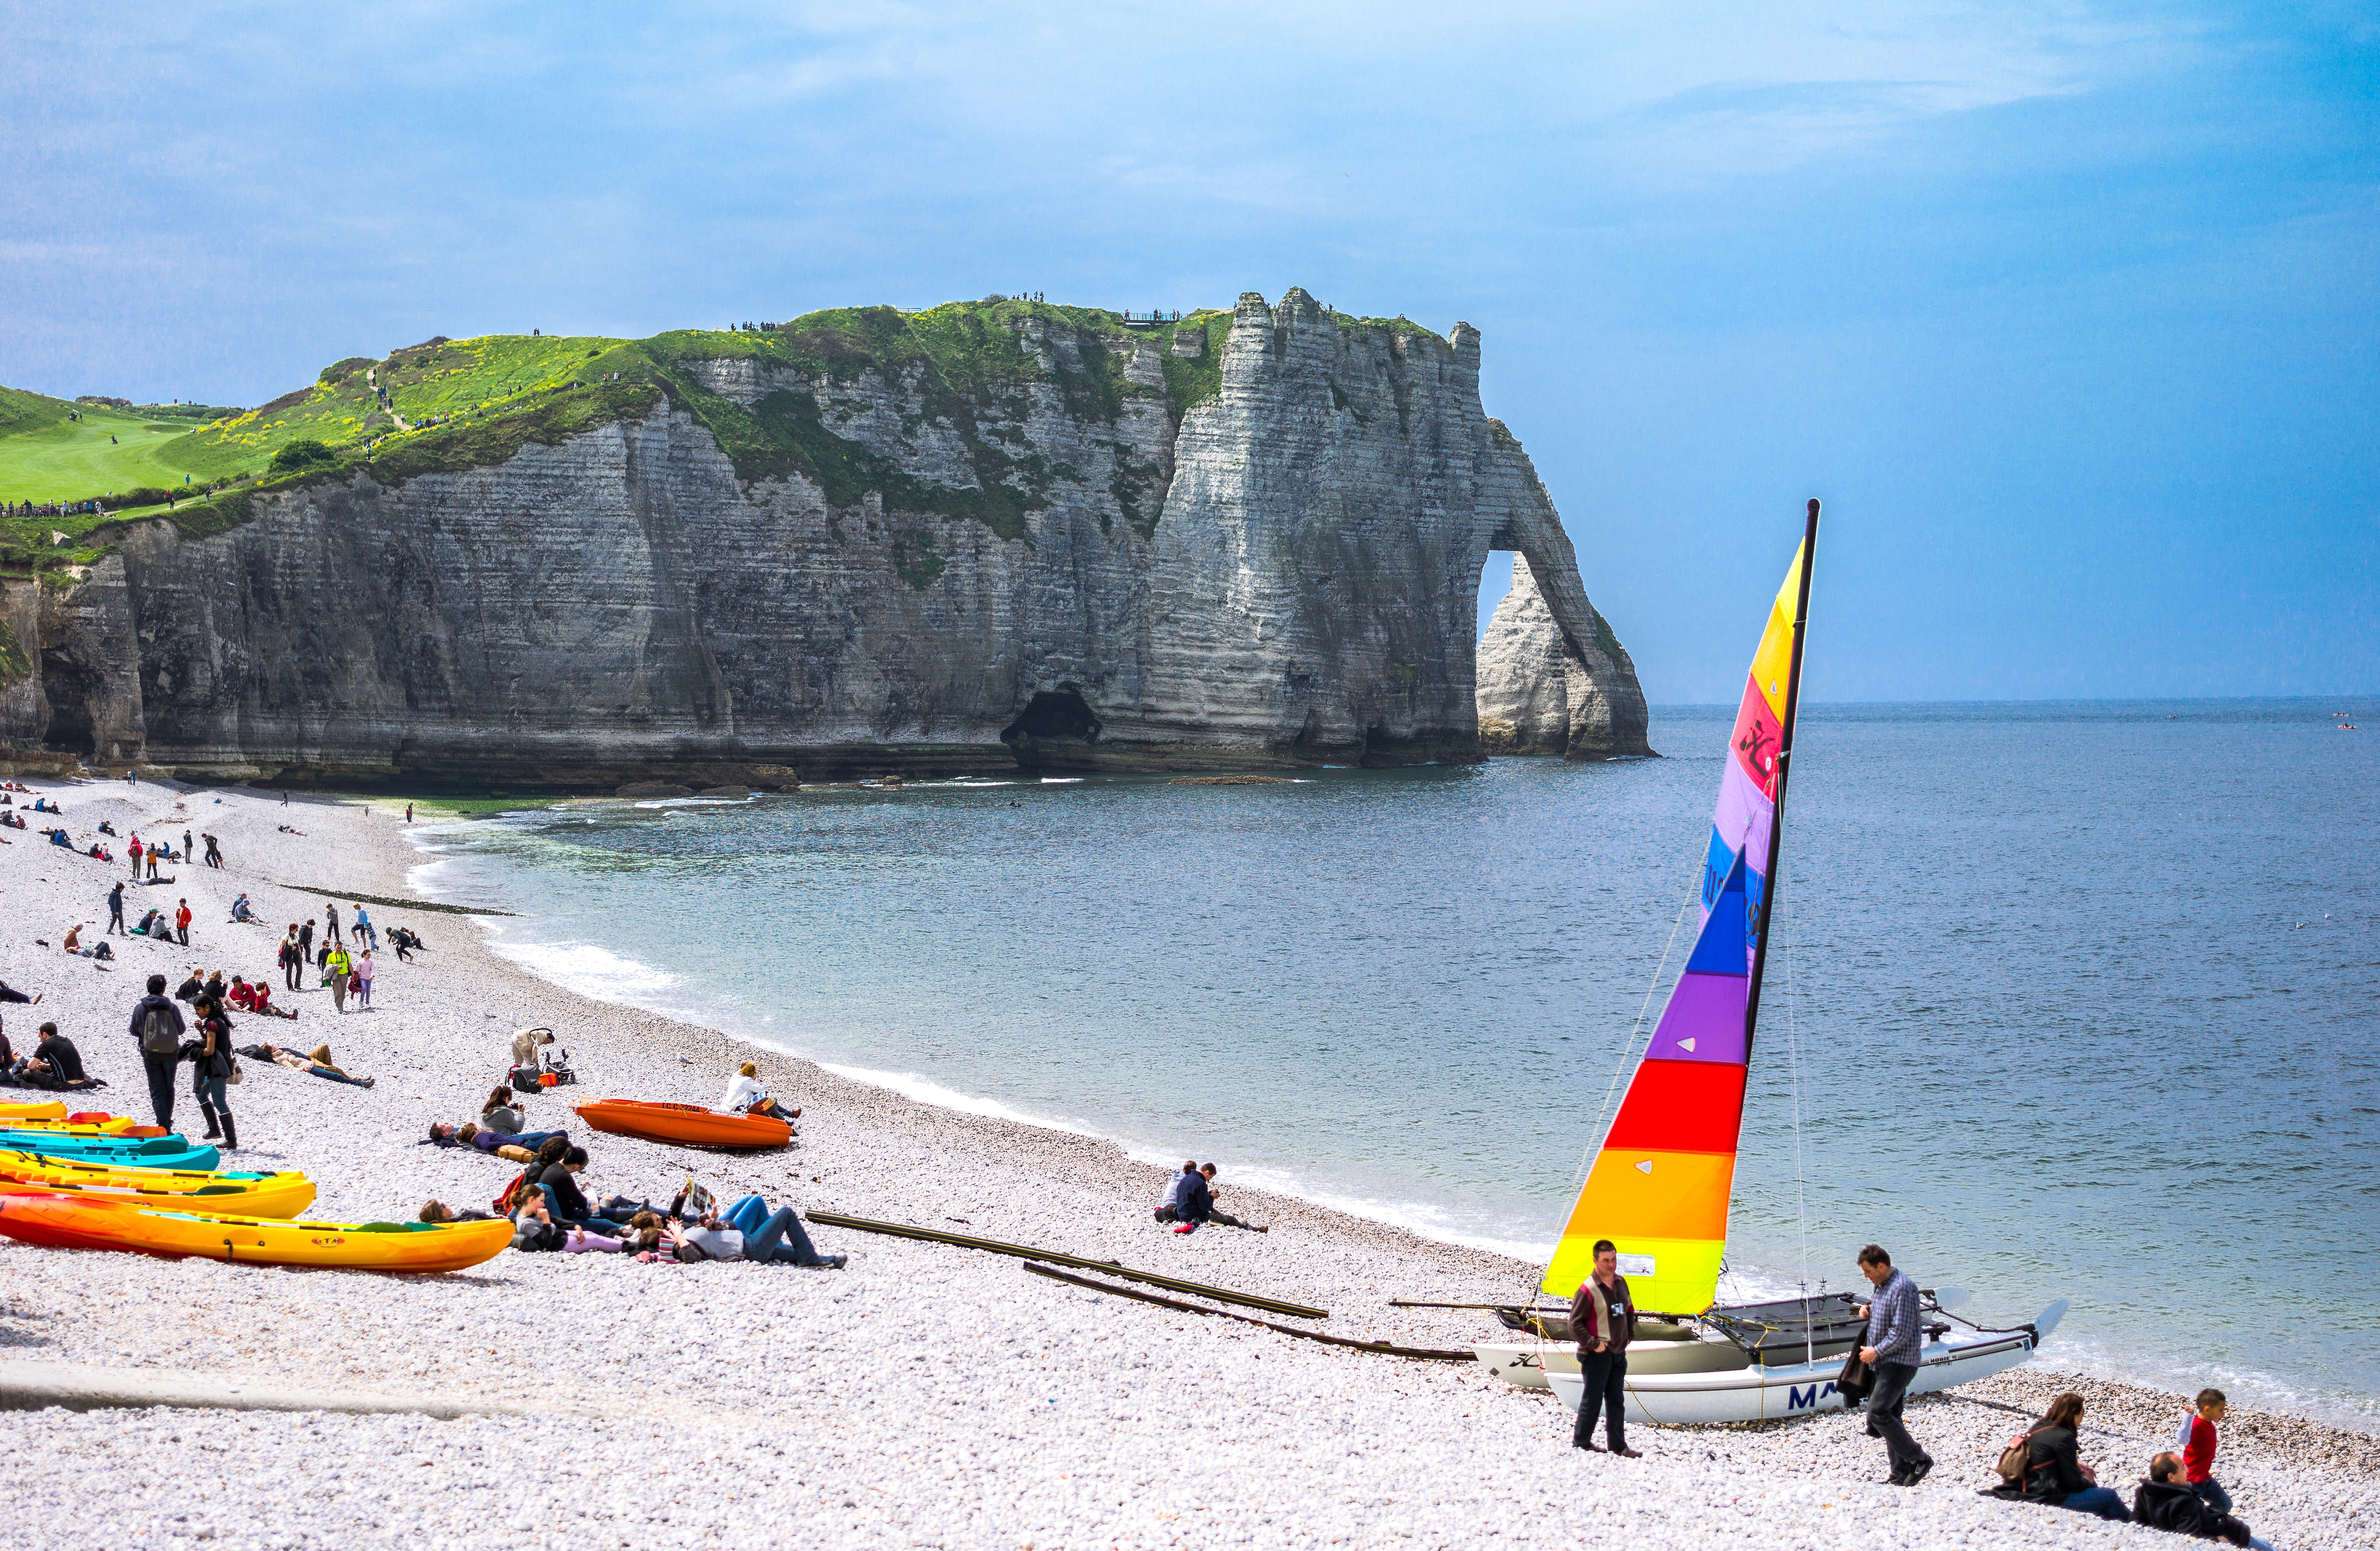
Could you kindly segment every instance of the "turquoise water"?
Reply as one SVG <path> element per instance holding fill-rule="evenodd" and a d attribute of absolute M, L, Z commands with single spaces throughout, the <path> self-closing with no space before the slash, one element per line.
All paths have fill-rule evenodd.
<path fill-rule="evenodd" d="M 1148 1158 L 1216 1157 L 1231 1180 L 1281 1188 L 1449 1238 L 1540 1254 L 1560 1224 L 1647 988 L 1678 969 L 1692 925 L 1663 955 L 1697 877 L 1730 712 L 1676 708 L 1656 713 L 1657 760 L 1576 767 L 1540 759 L 1400 771 L 1324 771 L 1294 784 L 1213 788 L 1144 778 L 954 783 L 675 805 L 577 804 L 511 812 L 426 834 L 425 888 L 528 913 L 499 929 L 499 947 L 574 988 L 688 1016 L 936 1099 L 1111 1135 Z M 2380 1270 L 2380 1082 L 2369 1052 L 2380 1023 L 2380 734 L 2335 732 L 2325 702 L 1813 708 L 1788 814 L 1780 933 L 1755 1054 L 1730 1241 L 1733 1291 L 1849 1283 L 1855 1247 L 1873 1238 L 1925 1280 L 1973 1287 L 1982 1314 L 2021 1319 L 2066 1296 L 2075 1308 L 2045 1357 L 2190 1389 L 2203 1384 L 2380 1427 L 2380 1352 L 2370 1295 Z"/>

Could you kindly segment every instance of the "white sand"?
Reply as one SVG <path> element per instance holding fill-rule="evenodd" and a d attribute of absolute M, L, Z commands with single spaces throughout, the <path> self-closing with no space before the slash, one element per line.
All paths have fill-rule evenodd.
<path fill-rule="evenodd" d="M 1560 1407 L 1463 1366 L 1371 1357 L 1044 1282 L 1003 1257 L 820 1228 L 820 1246 L 853 1256 L 841 1273 L 750 1265 L 648 1266 L 608 1255 L 504 1255 L 466 1275 L 408 1279 L 39 1249 L 0 1240 L 0 1356 L 591 1406 L 599 1419 L 427 1419 L 160 1411 L 15 1415 L 0 1544 L 64 1547 L 427 1545 L 495 1547 L 805 1543 L 1035 1547 L 1244 1545 L 2168 1545 L 2157 1533 L 1977 1496 L 2000 1441 L 2070 1377 L 2028 1369 L 1911 1407 L 1911 1426 L 1941 1464 L 1915 1491 L 1882 1486 L 1883 1451 L 1846 1415 L 1761 1429 L 1633 1430 L 1640 1461 L 1572 1452 Z M 369 1092 L 251 1062 L 235 1096 L 247 1167 L 303 1167 L 321 1182 L 320 1219 L 411 1218 L 426 1196 L 484 1206 L 514 1170 L 480 1155 L 414 1145 L 431 1119 L 468 1119 L 502 1072 L 516 1025 L 554 1025 L 585 1081 L 574 1094 L 714 1102 L 735 1061 L 756 1056 L 775 1089 L 808 1110 L 798 1145 L 784 1157 L 724 1157 L 586 1133 L 554 1096 L 531 1100 L 532 1125 L 568 1124 L 594 1154 L 589 1192 L 665 1199 L 688 1172 L 720 1194 L 970 1231 L 1330 1307 L 1331 1333 L 1456 1347 L 1494 1333 L 1484 1315 L 1389 1310 L 1389 1297 L 1513 1298 L 1529 1268 L 1293 1201 L 1228 1190 L 1223 1204 L 1275 1230 L 1165 1234 L 1147 1218 L 1162 1176 L 1099 1140 L 927 1107 L 690 1026 L 564 993 L 491 952 L 463 917 L 372 906 L 375 924 L 411 923 L 432 946 L 418 965 L 383 951 L 374 1011 L 334 1017 L 327 992 L 304 993 L 299 1023 L 242 1019 L 239 1042 L 330 1043 L 343 1066 L 381 1078 Z M 280 928 L 328 903 L 281 882 L 402 896 L 410 851 L 389 803 L 362 806 L 104 782 L 62 787 L 69 830 L 213 831 L 230 864 L 129 898 L 192 901 L 198 926 L 188 951 L 119 938 L 114 971 L 54 951 L 69 919 L 103 924 L 112 867 L 11 830 L 0 853 L 0 975 L 44 1003 L 0 1008 L 20 1050 L 54 1017 L 111 1085 L 93 1106 L 149 1118 L 128 1015 L 145 975 L 204 964 L 272 980 Z M 2380 1441 L 2296 1418 L 2235 1412 L 2220 1471 L 2256 1532 L 2281 1546 L 2366 1546 Z M 2178 1398 L 2095 1383 L 2084 1453 L 2127 1492 L 2180 1413 Z M 226 925 L 228 901 L 245 889 L 268 926 Z M 185 1091 L 176 1121 L 201 1129 Z"/>

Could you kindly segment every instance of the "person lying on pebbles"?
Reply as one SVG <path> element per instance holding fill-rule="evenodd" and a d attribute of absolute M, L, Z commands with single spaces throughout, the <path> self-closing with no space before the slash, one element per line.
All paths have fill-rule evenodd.
<path fill-rule="evenodd" d="M 689 1230 L 672 1220 L 661 1224 L 669 1248 L 638 1257 L 690 1264 L 713 1260 L 746 1260 L 813 1268 L 842 1268 L 848 1261 L 844 1254 L 820 1254 L 812 1243 L 794 1208 L 785 1206 L 771 1213 L 763 1197 L 754 1194 L 744 1198 L 722 1213 L 706 1214 Z"/>
<path fill-rule="evenodd" d="M 237 1053 L 260 1061 L 268 1061 L 334 1082 L 369 1088 L 375 1086 L 376 1077 L 354 1077 L 333 1063 L 327 1045 L 318 1046 L 312 1053 L 303 1055 L 269 1044 L 238 1048 Z"/>
<path fill-rule="evenodd" d="M 459 1222 L 493 1220 L 492 1214 L 474 1208 L 454 1208 L 434 1198 L 425 1203 L 419 1215 L 419 1220 L 427 1223 L 439 1224 Z"/>
<path fill-rule="evenodd" d="M 539 1149 L 557 1140 L 567 1145 L 567 1132 L 505 1133 L 470 1121 L 458 1124 L 434 1121 L 425 1141 L 418 1145 L 432 1145 L 443 1147 L 469 1147 L 522 1163 L 535 1162 Z"/>

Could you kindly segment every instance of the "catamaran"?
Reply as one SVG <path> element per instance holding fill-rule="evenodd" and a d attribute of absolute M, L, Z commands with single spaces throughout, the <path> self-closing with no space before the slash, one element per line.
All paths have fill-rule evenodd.
<path fill-rule="evenodd" d="M 1585 1386 L 1568 1327 L 1567 1303 L 1592 1267 L 1592 1244 L 1609 1238 L 1642 1316 L 1624 1383 L 1630 1417 L 1663 1424 L 1734 1423 L 1812 1414 L 1843 1406 L 1834 1381 L 1864 1327 L 1852 1294 L 1837 1292 L 1722 1307 L 1715 1302 L 1726 1245 L 1742 1108 L 1768 954 L 1820 505 L 1810 501 L 1804 537 L 1770 612 L 1735 721 L 1703 874 L 1700 932 L 1608 1128 L 1539 1287 L 1560 1305 L 1497 1310 L 1520 1340 L 1475 1348 L 1490 1371 L 1522 1387 L 1548 1387 L 1574 1412 Z M 1987 1329 L 1954 1315 L 1965 1294 L 1947 1288 L 1924 1292 L 1925 1342 L 1914 1394 L 1984 1377 L 2025 1361 L 2065 1314 L 2063 1300 L 2023 1327 Z"/>

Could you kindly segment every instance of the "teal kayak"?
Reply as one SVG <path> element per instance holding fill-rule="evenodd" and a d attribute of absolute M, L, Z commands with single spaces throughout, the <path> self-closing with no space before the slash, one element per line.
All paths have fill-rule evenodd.
<path fill-rule="evenodd" d="M 220 1153 L 213 1145 L 196 1145 L 178 1134 L 147 1138 L 86 1137 L 37 1132 L 0 1131 L 0 1150 L 19 1151 L 84 1161 L 104 1161 L 135 1167 L 202 1171 L 214 1171 L 220 1161 Z"/>

